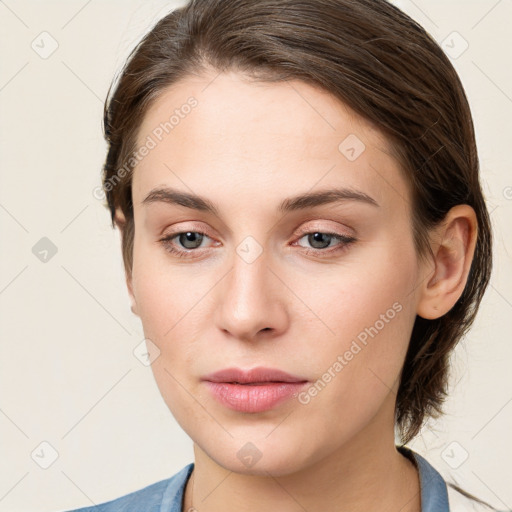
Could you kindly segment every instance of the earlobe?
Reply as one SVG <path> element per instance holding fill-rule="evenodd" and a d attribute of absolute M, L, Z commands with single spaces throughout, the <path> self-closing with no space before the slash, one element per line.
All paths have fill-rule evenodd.
<path fill-rule="evenodd" d="M 436 319 L 447 313 L 454 305 L 462 294 L 466 284 L 474 254 L 477 236 L 477 223 L 475 211 L 468 205 L 457 205 L 448 212 L 444 220 L 434 231 L 432 238 L 435 242 L 431 245 L 434 256 L 434 267 L 423 273 L 417 309 L 417 314 L 426 319 Z"/>
<path fill-rule="evenodd" d="M 121 232 L 123 231 L 125 224 L 126 219 L 124 214 L 121 208 L 119 206 L 115 211 L 114 220 L 115 224 Z"/>
<path fill-rule="evenodd" d="M 137 316 L 139 316 L 138 310 L 137 308 L 137 304 L 133 291 L 132 280 L 131 276 L 126 275 L 126 282 L 129 295 L 131 304 L 131 312 Z"/>

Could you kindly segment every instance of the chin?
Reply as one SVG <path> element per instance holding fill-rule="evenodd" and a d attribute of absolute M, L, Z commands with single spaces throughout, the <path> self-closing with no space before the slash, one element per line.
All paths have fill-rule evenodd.
<path fill-rule="evenodd" d="M 302 468 L 301 462 L 296 460 L 296 457 L 286 458 L 280 458 L 278 453 L 270 457 L 263 457 L 252 465 L 243 463 L 237 458 L 231 458 L 227 460 L 221 459 L 216 460 L 217 464 L 232 472 L 243 475 L 259 476 L 270 477 L 268 476 L 279 477 L 289 475 L 294 473 Z"/>
<path fill-rule="evenodd" d="M 285 476 L 301 470 L 312 464 L 317 455 L 322 452 L 321 447 L 309 446 L 300 439 L 294 439 L 289 436 L 276 436 L 272 439 L 273 433 L 269 438 L 267 429 L 262 435 L 254 435 L 230 438 L 222 443 L 213 444 L 209 446 L 208 440 L 203 450 L 217 464 L 225 469 L 239 474 L 259 476 Z"/>

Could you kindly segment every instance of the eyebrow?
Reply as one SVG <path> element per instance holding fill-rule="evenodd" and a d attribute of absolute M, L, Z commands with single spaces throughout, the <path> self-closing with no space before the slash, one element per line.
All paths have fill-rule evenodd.
<path fill-rule="evenodd" d="M 356 201 L 368 204 L 376 207 L 380 206 L 377 201 L 365 193 L 351 188 L 336 188 L 301 194 L 283 200 L 278 207 L 278 212 L 285 213 L 343 201 Z M 195 194 L 185 192 L 167 187 L 159 187 L 150 191 L 141 204 L 146 205 L 153 203 L 161 202 L 173 205 L 177 205 L 192 209 L 209 213 L 219 216 L 218 208 L 212 202 L 205 198 Z"/>

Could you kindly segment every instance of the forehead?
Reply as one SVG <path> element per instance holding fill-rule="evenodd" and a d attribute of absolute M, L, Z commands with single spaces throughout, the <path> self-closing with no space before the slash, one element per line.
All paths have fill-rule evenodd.
<path fill-rule="evenodd" d="M 152 146 L 136 165 L 133 180 L 133 201 L 140 203 L 153 186 L 166 184 L 192 190 L 201 195 L 218 195 L 235 188 L 240 196 L 258 197 L 259 191 L 267 197 L 282 197 L 301 191 L 342 185 L 362 189 L 385 205 L 387 194 L 390 201 L 406 197 L 406 186 L 401 177 L 389 143 L 379 130 L 332 95 L 320 88 L 298 80 L 283 82 L 256 82 L 236 73 L 206 74 L 191 76 L 164 90 L 146 113 L 138 132 L 137 147 Z"/>

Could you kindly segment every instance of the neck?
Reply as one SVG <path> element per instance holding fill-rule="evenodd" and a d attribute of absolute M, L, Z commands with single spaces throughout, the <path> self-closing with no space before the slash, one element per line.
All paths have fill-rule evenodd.
<path fill-rule="evenodd" d="M 219 465 L 194 442 L 195 465 L 186 487 L 183 511 L 194 510 L 202 512 L 261 512 L 275 509 L 285 512 L 304 510 L 310 512 L 328 510 L 348 512 L 393 510 L 403 512 L 421 512 L 419 475 L 415 465 L 396 449 L 393 429 L 383 430 L 381 425 L 369 425 L 354 438 L 314 464 L 282 476 L 265 476 L 236 473 Z"/>

